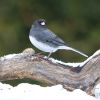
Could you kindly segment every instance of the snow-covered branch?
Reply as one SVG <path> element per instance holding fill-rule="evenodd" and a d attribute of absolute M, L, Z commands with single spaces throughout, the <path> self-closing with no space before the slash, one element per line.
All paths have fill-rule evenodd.
<path fill-rule="evenodd" d="M 17 54 L 13 54 L 7 55 L 3 57 L 0 58 L 0 81 L 10 80 L 17 79 L 28 78 L 30 79 L 39 81 L 44 83 L 48 85 L 51 85 L 62 84 L 65 89 L 72 90 L 77 89 L 81 89 L 92 95 L 93 94 L 92 91 L 96 83 L 100 82 L 100 50 L 99 50 L 90 57 L 83 62 L 77 63 L 66 63 L 56 60 L 52 58 L 47 59 L 46 57 L 39 55 L 35 54 L 34 50 L 30 49 L 26 49 L 24 52 Z"/>

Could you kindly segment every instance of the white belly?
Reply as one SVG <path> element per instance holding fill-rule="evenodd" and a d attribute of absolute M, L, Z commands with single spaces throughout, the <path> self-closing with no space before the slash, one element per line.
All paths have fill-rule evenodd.
<path fill-rule="evenodd" d="M 52 47 L 38 41 L 33 37 L 29 35 L 29 38 L 32 44 L 37 48 L 42 51 L 47 52 L 55 52 L 56 50 L 56 49 Z"/>

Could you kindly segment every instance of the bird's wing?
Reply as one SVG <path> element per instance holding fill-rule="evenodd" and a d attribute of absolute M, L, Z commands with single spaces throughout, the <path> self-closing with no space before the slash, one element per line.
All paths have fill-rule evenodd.
<path fill-rule="evenodd" d="M 51 31 L 47 29 L 42 31 L 41 30 L 41 35 L 39 32 L 38 39 L 39 41 L 49 44 L 51 46 L 61 46 L 65 45 L 64 41 L 57 36 Z"/>

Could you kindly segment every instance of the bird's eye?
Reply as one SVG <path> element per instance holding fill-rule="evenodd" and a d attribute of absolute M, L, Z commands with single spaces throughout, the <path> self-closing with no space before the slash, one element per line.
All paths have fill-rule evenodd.
<path fill-rule="evenodd" d="M 36 21 L 37 24 L 41 26 L 45 26 L 46 25 L 46 21 L 44 19 L 40 19 Z"/>
<path fill-rule="evenodd" d="M 40 25 L 44 26 L 45 24 L 45 22 L 43 20 L 41 23 L 40 21 Z"/>

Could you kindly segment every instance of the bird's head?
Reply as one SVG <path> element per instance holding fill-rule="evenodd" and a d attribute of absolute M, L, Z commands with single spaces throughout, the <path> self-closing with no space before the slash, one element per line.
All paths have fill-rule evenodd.
<path fill-rule="evenodd" d="M 43 19 L 38 19 L 34 21 L 33 26 L 36 27 L 42 28 L 46 27 L 46 21 Z"/>

